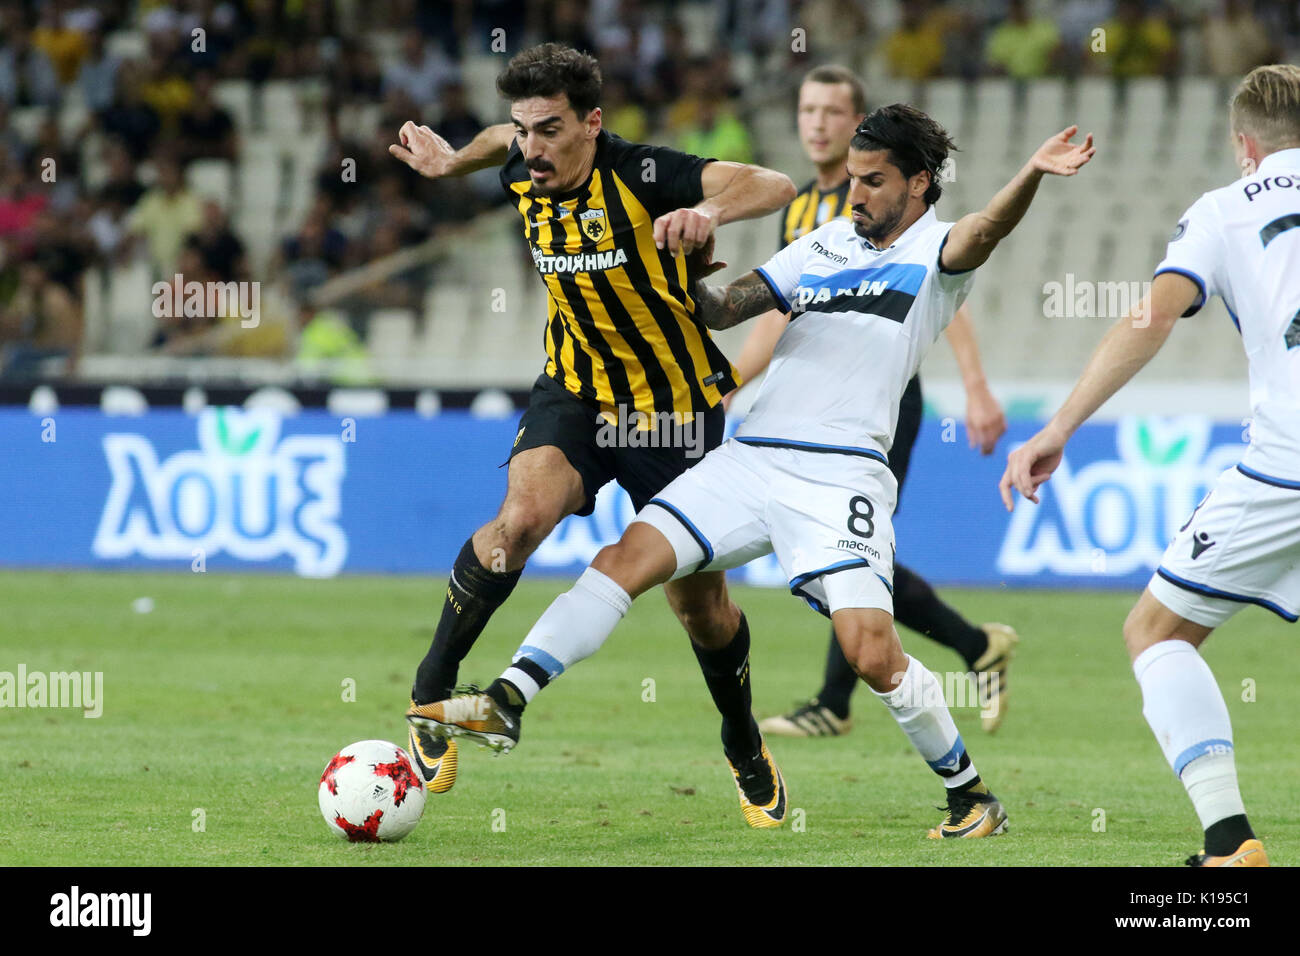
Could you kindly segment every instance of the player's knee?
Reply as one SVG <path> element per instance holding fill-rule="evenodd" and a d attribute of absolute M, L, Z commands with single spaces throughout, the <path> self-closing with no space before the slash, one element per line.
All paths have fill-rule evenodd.
<path fill-rule="evenodd" d="M 504 550 L 508 562 L 526 560 L 553 529 L 559 517 L 551 507 L 534 499 L 525 499 L 514 501 L 507 501 L 490 526 L 493 547 L 498 547 Z"/>
<path fill-rule="evenodd" d="M 882 641 L 865 643 L 860 647 L 851 664 L 858 675 L 873 686 L 896 683 L 897 675 L 892 673 L 894 669 L 892 655 Z"/>
<path fill-rule="evenodd" d="M 873 686 L 892 686 L 897 676 L 898 664 L 895 646 L 896 642 L 892 626 L 887 624 L 862 623 L 852 625 L 846 641 L 841 642 L 842 647 L 847 648 L 845 655 L 850 665 L 857 674 Z"/>
<path fill-rule="evenodd" d="M 739 621 L 739 609 L 732 604 L 724 589 L 686 594 L 675 592 L 667 592 L 670 607 L 687 633 L 695 643 L 707 649 L 719 649 L 727 645 L 736 634 Z"/>
<path fill-rule="evenodd" d="M 634 574 L 636 567 L 636 556 L 633 548 L 629 548 L 624 542 L 620 541 L 600 549 L 590 566 L 616 581 L 621 581 Z"/>
<path fill-rule="evenodd" d="M 1122 629 L 1123 638 L 1131 660 L 1135 658 L 1148 648 L 1172 635 L 1161 632 L 1153 615 L 1148 612 L 1143 602 L 1138 602 L 1128 615 Z"/>

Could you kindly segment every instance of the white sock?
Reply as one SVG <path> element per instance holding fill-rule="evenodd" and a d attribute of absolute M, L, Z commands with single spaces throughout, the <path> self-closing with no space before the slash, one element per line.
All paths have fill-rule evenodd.
<path fill-rule="evenodd" d="M 609 636 L 630 607 L 631 598 L 616 582 L 589 566 L 571 589 L 556 598 L 531 629 L 514 656 L 512 665 L 500 676 L 519 689 L 526 702 L 530 702 L 540 689 L 571 666 L 595 653 Z"/>
<path fill-rule="evenodd" d="M 884 703 L 927 764 L 944 779 L 945 785 L 950 788 L 961 786 L 976 778 L 977 773 L 943 698 L 942 687 L 936 677 L 916 659 L 909 656 L 907 668 L 897 688 L 885 693 L 873 692 Z"/>
<path fill-rule="evenodd" d="M 1204 827 L 1245 812 L 1237 782 L 1230 720 L 1227 707 L 1211 671 L 1196 649 L 1186 641 L 1172 639 L 1158 642 L 1145 650 L 1133 661 L 1133 670 L 1143 694 L 1143 713 L 1171 767 L 1182 781 Z"/>

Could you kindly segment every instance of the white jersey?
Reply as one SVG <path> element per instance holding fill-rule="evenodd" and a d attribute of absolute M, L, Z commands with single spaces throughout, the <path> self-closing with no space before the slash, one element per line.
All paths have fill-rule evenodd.
<path fill-rule="evenodd" d="M 791 320 L 776 345 L 766 378 L 736 438 L 741 442 L 850 453 L 885 460 L 893 442 L 901 395 L 933 343 L 945 329 L 968 292 L 975 272 L 947 273 L 940 270 L 939 255 L 952 224 L 939 221 L 932 206 L 892 246 L 880 251 L 856 234 L 852 220 L 840 217 L 798 238 L 757 270 Z"/>
<path fill-rule="evenodd" d="M 1185 314 L 1192 315 L 1213 295 L 1221 296 L 1241 334 L 1248 361 L 1252 413 L 1251 442 L 1242 462 L 1243 472 L 1290 487 L 1300 487 L 1300 149 L 1285 149 L 1263 158 L 1256 173 L 1228 186 L 1208 192 L 1189 208 L 1175 230 L 1156 273 L 1175 272 L 1192 279 L 1201 289 L 1200 300 Z"/>

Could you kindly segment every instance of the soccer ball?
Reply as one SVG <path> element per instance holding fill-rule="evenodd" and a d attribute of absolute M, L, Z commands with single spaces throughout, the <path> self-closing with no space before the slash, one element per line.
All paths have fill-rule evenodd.
<path fill-rule="evenodd" d="M 424 810 L 426 790 L 407 753 L 395 744 L 380 740 L 364 740 L 345 747 L 330 760 L 322 774 L 318 791 L 319 807 L 330 830 L 340 837 L 355 842 L 390 842 L 402 839 L 416 827 Z"/>

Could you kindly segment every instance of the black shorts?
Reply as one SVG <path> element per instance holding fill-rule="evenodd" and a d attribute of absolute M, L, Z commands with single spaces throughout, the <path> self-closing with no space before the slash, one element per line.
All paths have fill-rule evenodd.
<path fill-rule="evenodd" d="M 695 423 L 675 427 L 639 432 L 624 418 L 617 425 L 603 421 L 595 408 L 578 398 L 544 373 L 536 380 L 510 456 L 532 448 L 554 446 L 560 450 L 582 479 L 586 501 L 576 513 L 583 516 L 593 513 L 596 493 L 612 479 L 627 491 L 637 512 L 679 475 L 721 444 L 726 418 L 721 406 L 695 414 Z"/>
<path fill-rule="evenodd" d="M 896 479 L 900 506 L 902 490 L 909 467 L 912 450 L 918 435 L 923 413 L 923 399 L 919 375 L 909 381 L 901 398 L 894 442 L 888 455 L 889 467 Z"/>

